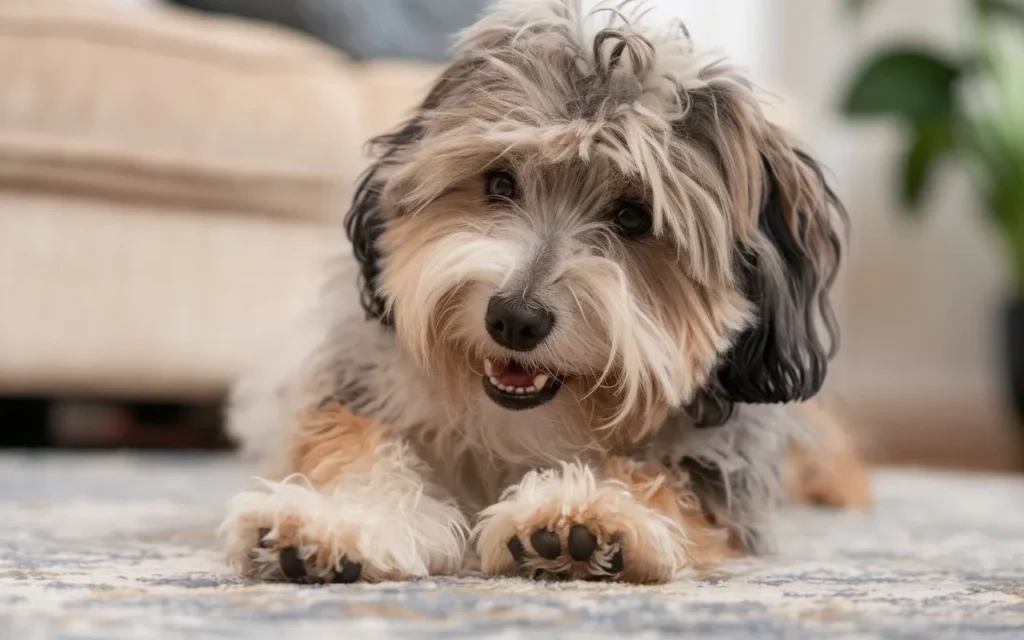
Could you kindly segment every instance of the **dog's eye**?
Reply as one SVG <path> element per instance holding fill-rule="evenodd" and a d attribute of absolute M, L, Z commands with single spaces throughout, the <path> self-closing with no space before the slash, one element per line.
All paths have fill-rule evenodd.
<path fill-rule="evenodd" d="M 509 173 L 502 171 L 495 171 L 487 174 L 487 193 L 491 198 L 500 199 L 513 199 L 516 193 L 516 183 L 514 177 Z"/>
<path fill-rule="evenodd" d="M 615 223 L 620 233 L 627 238 L 637 238 L 647 235 L 651 231 L 653 224 L 652 216 L 650 210 L 643 204 L 631 202 L 626 202 L 621 204 L 615 218 Z"/>

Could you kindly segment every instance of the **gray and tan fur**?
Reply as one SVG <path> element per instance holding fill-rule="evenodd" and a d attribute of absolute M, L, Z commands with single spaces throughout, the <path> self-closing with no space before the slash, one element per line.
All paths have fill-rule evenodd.
<path fill-rule="evenodd" d="M 837 335 L 827 293 L 838 267 L 846 217 L 814 161 L 764 115 L 752 84 L 726 62 L 696 53 L 683 26 L 643 27 L 642 3 L 616 3 L 584 15 L 577 0 L 503 0 L 458 39 L 457 56 L 407 123 L 374 143 L 378 159 L 366 175 L 346 223 L 356 259 L 342 258 L 314 327 L 303 331 L 291 353 L 237 388 L 231 412 L 232 430 L 246 440 L 257 434 L 280 457 L 280 482 L 238 497 L 224 526 L 231 560 L 247 574 L 317 580 L 340 576 L 376 580 L 458 570 L 472 542 L 485 572 L 604 577 L 636 581 L 667 580 L 701 563 L 696 546 L 742 547 L 756 553 L 771 547 L 767 516 L 779 497 L 781 460 L 800 427 L 779 404 L 807 400 L 820 390 Z M 563 385 L 551 400 L 525 411 L 509 411 L 484 392 L 486 360 L 555 378 Z M 485 322 L 496 299 L 554 321 L 539 345 L 514 350 L 496 340 Z M 589 559 L 568 558 L 563 548 L 581 523 L 598 543 Z M 366 458 L 303 440 L 354 432 Z M 536 530 L 557 535 L 563 549 L 557 558 L 544 557 Z M 326 405 L 352 429 L 313 418 Z"/>

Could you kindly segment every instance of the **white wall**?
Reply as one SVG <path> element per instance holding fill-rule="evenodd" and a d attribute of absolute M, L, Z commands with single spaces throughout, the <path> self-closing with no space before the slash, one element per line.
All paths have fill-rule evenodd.
<path fill-rule="evenodd" d="M 892 394 L 928 398 L 978 398 L 996 396 L 1001 392 L 998 313 L 1007 285 L 1000 247 L 962 174 L 954 169 L 944 171 L 925 211 L 926 218 L 918 222 L 903 219 L 895 196 L 895 175 L 900 148 L 897 128 L 884 124 L 852 124 L 836 115 L 835 106 L 850 75 L 865 56 L 883 44 L 911 39 L 925 42 L 952 54 L 964 48 L 965 2 L 958 0 L 882 0 L 862 24 L 852 21 L 839 0 L 780 0 L 778 51 L 772 78 L 787 92 L 797 97 L 804 117 L 803 133 L 836 175 L 838 186 L 854 220 L 854 240 L 842 297 L 846 342 L 838 365 L 836 383 L 851 394 Z"/>
<path fill-rule="evenodd" d="M 757 80 L 768 79 L 771 71 L 772 30 L 765 28 L 770 18 L 773 0 L 655 0 L 651 15 L 657 18 L 679 17 L 685 23 L 693 38 L 697 47 L 703 50 L 722 50 L 737 64 L 747 70 Z"/>
<path fill-rule="evenodd" d="M 644 2 L 647 20 L 668 22 L 672 18 L 681 18 L 700 49 L 724 52 L 737 64 L 745 68 L 756 78 L 768 78 L 770 64 L 765 54 L 770 51 L 771 30 L 765 28 L 772 6 L 777 0 L 639 0 Z M 584 6 L 595 7 L 603 3 L 615 4 L 617 0 L 584 0 Z"/>
<path fill-rule="evenodd" d="M 953 53 L 964 48 L 965 0 L 883 0 L 859 22 L 852 19 L 841 0 L 661 0 L 658 12 L 681 14 L 699 43 L 723 48 L 769 90 L 793 102 L 796 129 L 829 168 L 853 219 L 853 242 L 839 296 L 845 343 L 832 380 L 838 390 L 853 397 L 950 398 L 968 402 L 1001 394 L 1000 307 L 1007 286 L 1000 245 L 991 232 L 967 183 L 957 170 L 945 170 L 921 222 L 901 218 L 896 193 L 895 173 L 900 149 L 898 130 L 887 124 L 851 124 L 835 109 L 850 75 L 866 56 L 883 44 L 916 39 Z"/>

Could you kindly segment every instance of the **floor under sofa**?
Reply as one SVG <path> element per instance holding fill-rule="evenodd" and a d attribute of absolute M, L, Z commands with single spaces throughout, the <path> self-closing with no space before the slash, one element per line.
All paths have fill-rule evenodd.
<path fill-rule="evenodd" d="M 284 635 L 309 638 L 547 637 L 656 637 L 677 635 L 732 638 L 1024 638 L 1024 477 L 890 470 L 875 473 L 876 506 L 868 513 L 835 513 L 796 508 L 781 513 L 777 525 L 781 550 L 778 556 L 737 563 L 719 574 L 657 587 L 634 587 L 589 583 L 538 584 L 516 579 L 485 579 L 473 576 L 365 586 L 304 586 L 253 583 L 233 576 L 223 564 L 214 532 L 229 495 L 252 482 L 254 469 L 228 455 L 24 454 L 0 454 L 0 638 L 280 638 Z"/>

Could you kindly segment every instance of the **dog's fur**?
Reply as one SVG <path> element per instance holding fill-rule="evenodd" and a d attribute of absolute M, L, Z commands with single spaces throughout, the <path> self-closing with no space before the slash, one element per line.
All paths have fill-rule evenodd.
<path fill-rule="evenodd" d="M 276 481 L 237 497 L 223 528 L 231 560 L 247 575 L 317 581 L 383 580 L 457 571 L 474 546 L 483 572 L 663 581 L 735 554 L 770 550 L 769 513 L 784 492 L 783 461 L 806 425 L 782 404 L 808 400 L 819 391 L 838 338 L 827 294 L 838 269 L 846 216 L 815 161 L 765 117 L 751 83 L 726 63 L 697 54 L 683 25 L 645 28 L 638 3 L 616 3 L 584 15 L 577 0 L 502 0 L 458 40 L 457 57 L 406 124 L 375 141 L 377 161 L 364 177 L 347 221 L 360 283 L 344 258 L 326 291 L 317 326 L 303 331 L 285 359 L 237 387 L 230 416 L 233 431 L 279 455 Z M 485 362 L 515 362 L 524 370 L 548 374 L 564 385 L 550 402 L 523 412 L 502 408 L 486 394 Z M 531 351 L 511 351 L 489 335 L 484 321 L 494 297 L 550 312 L 556 321 L 550 335 Z M 650 233 L 631 238 L 615 225 L 623 206 L 650 213 Z M 496 170 L 515 179 L 515 192 L 487 195 Z M 358 294 L 368 314 L 344 312 Z M 592 552 L 573 554 L 583 536 Z"/>

